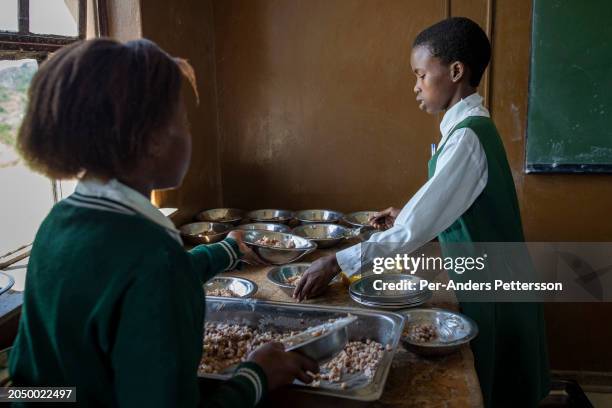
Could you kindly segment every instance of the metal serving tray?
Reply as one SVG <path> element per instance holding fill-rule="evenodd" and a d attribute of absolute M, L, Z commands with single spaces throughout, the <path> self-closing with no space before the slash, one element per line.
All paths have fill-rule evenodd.
<path fill-rule="evenodd" d="M 379 399 L 383 391 L 395 351 L 398 346 L 404 323 L 401 315 L 389 312 L 364 310 L 354 308 L 310 305 L 263 301 L 251 299 L 218 298 L 206 300 L 206 321 L 246 325 L 263 330 L 294 331 L 324 323 L 331 319 L 344 317 L 349 313 L 359 318 L 347 328 L 350 341 L 372 339 L 384 345 L 389 344 L 393 349 L 385 352 L 371 382 L 362 374 L 343 375 L 343 380 L 347 385 L 347 389 L 341 389 L 339 384 L 334 384 L 322 381 L 319 387 L 315 388 L 296 381 L 293 386 L 300 390 L 316 394 L 366 401 L 373 401 Z M 225 380 L 230 378 L 231 373 L 209 374 L 200 373 L 199 377 Z"/>

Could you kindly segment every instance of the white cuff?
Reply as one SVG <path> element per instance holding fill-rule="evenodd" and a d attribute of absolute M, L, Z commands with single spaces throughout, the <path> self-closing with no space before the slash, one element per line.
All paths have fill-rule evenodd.
<path fill-rule="evenodd" d="M 338 264 L 343 272 L 348 276 L 351 276 L 360 271 L 361 267 L 361 244 L 357 244 L 336 253 L 336 257 Z"/>

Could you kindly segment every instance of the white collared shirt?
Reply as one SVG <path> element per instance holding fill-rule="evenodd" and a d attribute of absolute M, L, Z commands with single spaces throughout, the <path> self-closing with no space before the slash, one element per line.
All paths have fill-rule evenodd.
<path fill-rule="evenodd" d="M 488 177 L 486 155 L 476 134 L 469 128 L 460 129 L 450 134 L 454 127 L 469 116 L 490 116 L 488 111 L 482 104 L 483 98 L 475 93 L 453 105 L 446 113 L 440 125 L 440 129 L 442 137 L 438 147 L 443 149 L 439 154 L 434 175 L 424 184 L 402 209 L 397 218 L 393 227 L 385 231 L 373 234 L 366 243 L 386 243 L 385 250 L 401 249 L 407 253 L 412 252 L 433 239 L 451 225 L 470 207 L 486 186 Z M 341 270 L 350 276 L 360 270 L 362 261 L 361 244 L 357 244 L 335 254 Z M 364 264 L 370 263 L 372 259 L 363 259 Z"/>
<path fill-rule="evenodd" d="M 176 240 L 182 245 L 182 240 L 179 232 L 171 221 L 143 195 L 115 179 L 106 182 L 92 179 L 79 181 L 73 194 L 66 198 L 64 201 L 72 205 L 88 208 L 134 215 L 138 214 L 155 223 L 163 227 L 172 238 Z"/>

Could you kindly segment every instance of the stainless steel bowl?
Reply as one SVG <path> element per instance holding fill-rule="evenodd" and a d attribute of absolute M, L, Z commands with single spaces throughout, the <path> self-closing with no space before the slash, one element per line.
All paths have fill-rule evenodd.
<path fill-rule="evenodd" d="M 344 327 L 314 341 L 304 345 L 302 347 L 294 349 L 290 349 L 287 351 L 295 351 L 316 361 L 321 364 L 326 362 L 342 351 L 348 342 L 348 335 L 347 328 Z"/>
<path fill-rule="evenodd" d="M 452 353 L 457 350 L 463 345 L 468 343 L 478 335 L 478 328 L 475 322 L 465 315 L 444 309 L 434 308 L 423 308 L 421 309 L 415 309 L 399 312 L 404 318 L 405 323 L 401 341 L 406 348 L 418 354 L 425 356 L 440 356 Z M 409 334 L 412 327 L 417 324 L 431 324 L 437 329 L 437 337 L 431 341 L 427 342 L 415 342 L 409 338 Z"/>
<path fill-rule="evenodd" d="M 366 300 L 376 302 L 380 302 L 397 303 L 415 297 L 422 295 L 430 291 L 425 286 L 422 290 L 420 287 L 422 279 L 414 275 L 398 273 L 385 273 L 383 274 L 372 274 L 364 276 L 350 285 L 350 291 L 356 295 Z M 394 289 L 389 289 L 387 285 L 382 289 L 375 289 L 377 280 L 381 280 L 386 284 L 396 285 Z M 396 289 L 399 285 L 402 289 L 400 290 Z"/>
<path fill-rule="evenodd" d="M 248 224 L 243 224 L 236 227 L 236 229 L 245 230 L 245 231 L 252 230 L 260 230 L 267 231 L 280 232 L 287 233 L 291 231 L 290 227 L 283 224 L 269 223 L 250 223 Z"/>
<path fill-rule="evenodd" d="M 254 252 L 264 260 L 271 264 L 278 265 L 286 264 L 297 260 L 306 254 L 316 250 L 316 244 L 296 235 L 285 233 L 267 231 L 253 230 L 247 231 L 244 235 L 244 242 L 253 248 Z M 286 246 L 291 240 L 295 244 L 295 248 L 281 248 L 263 244 L 256 242 L 265 237 L 279 241 Z"/>
<path fill-rule="evenodd" d="M 377 211 L 358 211 L 360 212 L 355 212 L 348 214 L 343 217 L 343 221 L 352 226 L 358 227 L 369 226 L 369 219 L 377 213 Z"/>
<path fill-rule="evenodd" d="M 352 283 L 349 288 L 349 295 L 355 301 L 365 306 L 389 310 L 395 310 L 416 307 L 421 305 L 431 298 L 432 293 L 428 288 L 420 289 L 420 285 L 421 279 L 414 275 L 394 273 L 388 273 L 377 275 L 368 275 L 363 277 L 359 280 Z M 397 289 L 388 289 L 388 287 L 376 289 L 375 284 L 378 280 L 382 281 L 386 284 L 400 285 L 401 290 Z M 409 282 L 413 287 L 408 287 Z"/>
<path fill-rule="evenodd" d="M 192 244 L 208 244 L 220 241 L 226 237 L 232 225 L 222 223 L 206 222 L 196 222 L 194 223 L 186 224 L 179 228 L 179 230 L 183 238 L 188 242 Z"/>
<path fill-rule="evenodd" d="M 343 213 L 331 210 L 323 209 L 310 209 L 298 212 L 295 217 L 302 223 L 337 223 L 343 218 Z"/>
<path fill-rule="evenodd" d="M 287 295 L 292 296 L 295 289 L 295 285 L 288 283 L 287 280 L 294 276 L 301 275 L 310 267 L 311 263 L 295 263 L 286 265 L 274 267 L 270 269 L 267 275 L 267 279 L 274 285 L 282 289 Z M 330 283 L 330 285 L 341 282 L 341 278 L 338 274 Z"/>
<path fill-rule="evenodd" d="M 15 282 L 13 277 L 7 274 L 0 272 L 0 295 L 6 292 L 11 289 Z"/>
<path fill-rule="evenodd" d="M 334 246 L 344 239 L 350 238 L 355 236 L 354 230 L 352 230 L 343 226 L 335 224 L 317 223 L 310 224 L 305 224 L 297 227 L 292 230 L 292 233 L 307 239 L 315 243 L 318 248 L 328 248 Z"/>
<path fill-rule="evenodd" d="M 248 218 L 252 220 L 257 222 L 272 223 L 283 223 L 285 224 L 289 222 L 294 218 L 294 214 L 292 211 L 279 209 L 262 209 L 258 210 L 252 211 L 247 214 Z"/>
<path fill-rule="evenodd" d="M 356 321 L 358 317 L 350 315 L 335 321 L 324 323 L 323 325 L 312 327 L 297 335 L 283 341 L 286 345 L 286 350 L 296 352 L 306 356 L 321 364 L 325 363 L 341 352 L 348 342 L 348 333 L 347 326 Z M 316 331 L 320 333 L 315 336 L 311 335 Z M 292 345 L 291 341 L 298 342 Z"/>
<path fill-rule="evenodd" d="M 431 298 L 432 294 L 431 291 L 425 294 L 418 298 L 411 299 L 409 302 L 401 303 L 393 303 L 373 302 L 365 300 L 357 296 L 353 293 L 349 292 L 351 299 L 360 304 L 367 307 L 384 310 L 398 310 L 411 308 L 421 306 L 425 303 Z"/>
<path fill-rule="evenodd" d="M 226 223 L 234 225 L 238 225 L 242 219 L 244 215 L 244 211 L 239 209 L 231 208 L 217 208 L 203 211 L 199 213 L 194 218 L 199 221 L 206 221 L 211 222 Z"/>
<path fill-rule="evenodd" d="M 256 284 L 250 280 L 236 277 L 214 277 L 205 284 L 204 288 L 207 292 L 211 290 L 220 289 L 227 289 L 233 292 L 238 296 L 232 296 L 232 297 L 245 298 L 250 298 L 257 292 L 258 288 Z M 216 298 L 219 296 L 209 295 L 207 297 Z"/>

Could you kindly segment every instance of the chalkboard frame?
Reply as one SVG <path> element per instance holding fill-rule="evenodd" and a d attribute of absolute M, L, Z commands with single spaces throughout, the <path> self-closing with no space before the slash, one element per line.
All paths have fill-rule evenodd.
<path fill-rule="evenodd" d="M 526 164 L 525 169 L 525 173 L 530 174 L 608 174 L 612 174 L 612 164 L 609 165 L 605 164 L 562 164 L 558 165 L 552 164 Z"/>
<path fill-rule="evenodd" d="M 566 163 L 562 164 L 556 163 L 530 163 L 528 159 L 529 136 L 529 118 L 531 99 L 534 84 L 532 80 L 534 56 L 537 50 L 534 46 L 536 40 L 535 23 L 535 15 L 537 7 L 537 3 L 543 0 L 533 0 L 532 6 L 530 64 L 529 70 L 528 87 L 526 130 L 526 138 L 524 146 L 525 151 L 524 160 L 524 172 L 527 174 L 612 174 L 612 163 Z"/>

